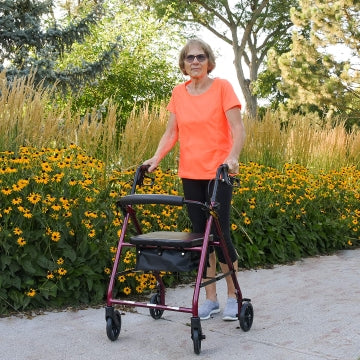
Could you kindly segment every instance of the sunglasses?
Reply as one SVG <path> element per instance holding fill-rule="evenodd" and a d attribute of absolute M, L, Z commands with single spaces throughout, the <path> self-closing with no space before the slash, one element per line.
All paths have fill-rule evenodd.
<path fill-rule="evenodd" d="M 189 63 L 192 63 L 195 59 L 196 58 L 198 62 L 204 62 L 207 58 L 208 57 L 204 54 L 199 54 L 197 55 L 190 55 L 186 56 L 185 61 Z"/>

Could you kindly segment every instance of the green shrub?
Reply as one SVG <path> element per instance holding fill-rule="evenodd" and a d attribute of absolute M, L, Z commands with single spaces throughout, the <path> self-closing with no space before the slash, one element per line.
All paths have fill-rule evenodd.
<path fill-rule="evenodd" d="M 103 162 L 87 155 L 75 145 L 61 149 L 21 147 L 18 153 L 2 152 L 0 158 L 0 314 L 37 308 L 61 307 L 67 305 L 99 303 L 104 300 L 122 226 L 122 213 L 116 206 L 116 198 L 128 194 L 131 188 L 134 171 L 114 171 L 107 176 Z M 278 263 L 283 263 L 318 254 L 327 254 L 339 249 L 357 246 L 360 242 L 359 225 L 360 172 L 354 167 L 347 167 L 337 171 L 322 172 L 315 174 L 302 166 L 286 164 L 282 171 L 254 163 L 241 164 L 239 177 L 241 186 L 234 188 L 232 220 L 232 233 L 239 255 L 240 266 L 248 268 Z M 181 208 L 167 206 L 161 209 L 151 204 L 138 207 L 139 220 L 144 232 L 157 230 L 188 231 L 190 227 L 186 212 Z M 114 292 L 115 297 L 147 292 L 155 287 L 156 282 L 152 274 L 141 274 L 133 272 L 135 260 L 134 248 L 129 248 L 122 255 Z M 175 172 L 158 170 L 152 176 L 155 181 L 139 189 L 139 192 L 181 194 L 181 185 Z M 174 282 L 175 274 L 164 276 L 167 285 Z M 127 236 L 133 233 L 134 229 L 130 223 Z"/>
<path fill-rule="evenodd" d="M 307 169 L 299 165 L 286 164 L 282 171 L 252 163 L 240 167 L 240 187 L 235 190 L 233 205 L 233 234 L 240 256 L 240 263 L 246 267 L 253 267 L 268 264 L 283 263 L 318 254 L 327 254 L 337 250 L 353 246 L 359 244 L 360 234 L 359 223 L 360 211 L 359 207 L 360 189 L 360 171 L 353 167 L 344 168 L 339 171 L 322 172 L 318 174 L 313 174 Z"/>

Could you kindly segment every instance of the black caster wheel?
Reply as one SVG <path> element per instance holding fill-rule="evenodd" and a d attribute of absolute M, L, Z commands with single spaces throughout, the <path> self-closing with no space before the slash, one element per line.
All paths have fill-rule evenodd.
<path fill-rule="evenodd" d="M 152 318 L 156 320 L 161 318 L 163 314 L 164 310 L 154 309 L 156 308 L 150 308 L 149 311 Z M 154 294 L 150 299 L 150 303 L 153 304 L 159 304 L 161 303 L 160 299 L 160 295 L 158 294 Z"/>
<path fill-rule="evenodd" d="M 191 320 L 191 337 L 193 341 L 194 350 L 195 354 L 200 354 L 201 350 L 201 341 L 205 339 L 206 338 L 202 331 L 200 319 L 199 317 L 192 317 Z"/>
<path fill-rule="evenodd" d="M 240 316 L 239 315 L 240 326 L 242 330 L 246 332 L 249 331 L 252 325 L 254 316 L 253 305 L 249 302 L 244 302 L 241 307 Z"/>
<path fill-rule="evenodd" d="M 198 329 L 194 329 L 192 332 L 192 337 L 194 349 L 195 354 L 200 354 L 201 350 L 201 343 L 202 337 Z"/>
<path fill-rule="evenodd" d="M 106 332 L 108 337 L 111 341 L 115 341 L 118 337 L 120 333 L 121 327 L 121 316 L 120 312 L 116 310 L 115 312 L 114 310 L 114 317 L 107 317 L 106 322 Z"/>

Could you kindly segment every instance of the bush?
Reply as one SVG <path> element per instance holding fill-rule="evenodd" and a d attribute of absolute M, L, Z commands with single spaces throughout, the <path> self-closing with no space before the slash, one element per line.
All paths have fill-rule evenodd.
<path fill-rule="evenodd" d="M 70 305 L 98 303 L 104 300 L 122 223 L 122 214 L 116 206 L 116 198 L 129 193 L 134 171 L 113 171 L 107 176 L 103 162 L 87 155 L 76 145 L 60 149 L 21 147 L 18 153 L 2 151 L 0 160 L 0 284 L 1 314 L 29 309 Z M 282 171 L 254 163 L 240 164 L 240 186 L 234 189 L 232 220 L 232 233 L 239 255 L 240 266 L 247 268 L 291 261 L 310 255 L 330 253 L 336 250 L 360 245 L 359 223 L 360 172 L 354 167 L 347 167 L 337 171 L 321 172 L 315 175 L 302 166 L 286 164 Z M 139 220 L 145 232 L 157 230 L 189 231 L 189 224 L 185 209 L 170 207 L 161 210 L 151 204 L 138 208 Z M 130 248 L 121 257 L 120 271 L 129 271 L 118 275 L 114 295 L 123 296 L 147 292 L 155 287 L 156 282 L 152 275 L 136 273 L 132 271 L 135 261 L 134 249 Z M 181 185 L 175 172 L 158 170 L 153 175 L 155 182 L 141 188 L 139 192 L 181 194 Z M 164 279 L 170 285 L 175 277 L 167 274 Z M 135 230 L 129 227 L 129 235 Z"/>
<path fill-rule="evenodd" d="M 337 171 L 322 172 L 313 175 L 308 169 L 296 164 L 286 164 L 282 171 L 252 163 L 247 165 L 243 164 L 240 169 L 240 187 L 235 190 L 233 205 L 233 234 L 240 256 L 240 263 L 247 268 L 269 264 L 283 263 L 318 254 L 328 254 L 337 250 L 360 244 L 359 225 L 360 211 L 359 207 L 360 191 L 360 171 L 353 167 L 347 167 Z"/>

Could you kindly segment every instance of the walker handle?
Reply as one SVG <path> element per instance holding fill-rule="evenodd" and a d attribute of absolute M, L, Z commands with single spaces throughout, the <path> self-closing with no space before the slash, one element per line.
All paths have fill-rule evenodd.
<path fill-rule="evenodd" d="M 136 173 L 134 179 L 133 185 L 132 187 L 131 194 L 134 194 L 136 191 L 136 187 L 139 186 L 139 187 L 143 186 L 144 179 L 147 178 L 148 178 L 152 180 L 151 184 L 155 183 L 154 182 L 154 179 L 146 175 L 150 166 L 151 165 L 141 165 L 137 168 Z"/>

